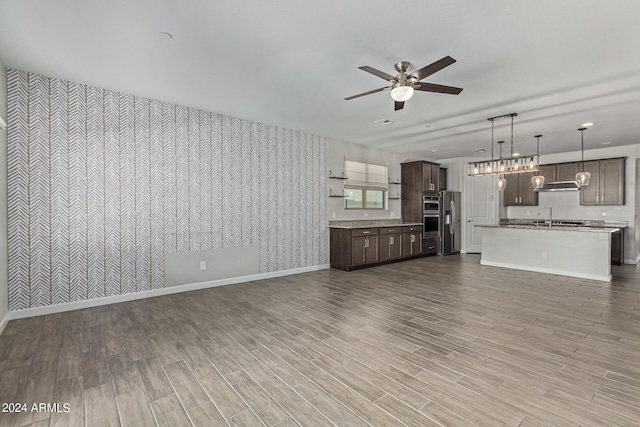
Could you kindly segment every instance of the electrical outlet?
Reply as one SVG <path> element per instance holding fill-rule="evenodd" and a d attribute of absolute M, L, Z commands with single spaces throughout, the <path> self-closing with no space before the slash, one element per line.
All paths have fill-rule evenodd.
<path fill-rule="evenodd" d="M 333 212 L 332 215 L 333 219 L 337 218 L 336 217 L 336 212 Z"/>
<path fill-rule="evenodd" d="M 606 217 L 607 215 L 607 211 L 602 211 L 601 214 L 602 217 Z"/>
<path fill-rule="evenodd" d="M 368 217 L 369 214 L 365 212 L 364 215 L 365 218 Z"/>
<path fill-rule="evenodd" d="M 543 259 L 547 259 L 547 253 L 546 251 L 542 251 L 541 256 Z"/>
<path fill-rule="evenodd" d="M 528 216 L 531 215 L 531 211 L 526 211 L 526 215 Z"/>
<path fill-rule="evenodd" d="M 207 266 L 206 261 L 200 261 L 200 269 L 201 271 L 206 270 Z"/>
<path fill-rule="evenodd" d="M 393 217 L 391 218 L 395 217 L 395 214 L 392 210 L 390 213 L 390 217 Z"/>

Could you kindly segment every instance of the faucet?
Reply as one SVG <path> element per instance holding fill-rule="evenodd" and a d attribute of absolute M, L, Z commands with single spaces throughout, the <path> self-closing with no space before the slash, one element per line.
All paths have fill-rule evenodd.
<path fill-rule="evenodd" d="M 549 210 L 549 228 L 553 227 L 552 226 L 552 207 L 550 207 Z"/>

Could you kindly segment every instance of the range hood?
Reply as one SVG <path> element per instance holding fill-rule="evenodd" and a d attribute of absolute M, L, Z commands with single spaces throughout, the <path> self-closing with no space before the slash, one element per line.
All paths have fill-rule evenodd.
<path fill-rule="evenodd" d="M 577 181 L 556 181 L 552 182 L 545 182 L 542 188 L 534 189 L 534 192 L 547 192 L 570 191 L 579 191 L 580 187 Z"/>

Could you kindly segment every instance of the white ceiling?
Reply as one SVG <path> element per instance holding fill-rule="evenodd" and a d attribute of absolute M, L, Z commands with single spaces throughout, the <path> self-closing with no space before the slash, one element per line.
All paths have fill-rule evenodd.
<path fill-rule="evenodd" d="M 490 117 L 515 112 L 515 150 L 525 153 L 535 152 L 535 134 L 542 133 L 541 152 L 545 154 L 579 150 L 580 136 L 576 129 L 585 121 L 596 122 L 585 134 L 585 148 L 598 148 L 601 142 L 611 141 L 613 146 L 640 143 L 636 126 L 640 111 L 640 3 L 636 0 L 549 0 L 523 1 L 491 0 L 429 0 L 394 2 L 376 0 L 272 1 L 221 0 L 108 0 L 0 0 L 0 60 L 5 66 L 318 134 L 351 142 L 438 159 L 477 155 L 470 150 L 490 146 Z M 356 68 L 364 64 L 394 75 L 393 63 L 408 59 L 418 69 L 449 54 L 458 61 L 424 81 L 465 88 L 459 96 L 418 92 L 406 104 L 403 110 L 395 112 L 388 91 L 348 101 L 343 98 L 387 85 L 385 81 Z M 496 122 L 496 140 L 509 138 L 508 121 Z M 396 123 L 383 127 L 372 123 L 382 117 Z M 173 33 L 173 39 L 162 37 L 161 32 Z"/>

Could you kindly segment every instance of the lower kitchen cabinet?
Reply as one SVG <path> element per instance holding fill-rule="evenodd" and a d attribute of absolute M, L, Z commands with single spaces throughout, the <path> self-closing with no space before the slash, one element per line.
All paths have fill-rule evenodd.
<path fill-rule="evenodd" d="M 423 251 L 422 250 L 422 227 L 409 226 L 403 227 L 402 242 L 402 257 L 405 258 L 421 255 Z"/>
<path fill-rule="evenodd" d="M 611 265 L 622 265 L 624 260 L 624 238 L 623 229 L 619 229 L 619 230 L 611 234 Z"/>
<path fill-rule="evenodd" d="M 424 254 L 432 255 L 437 254 L 438 250 L 438 238 L 431 238 L 427 239 L 424 239 L 423 242 Z"/>
<path fill-rule="evenodd" d="M 378 248 L 379 238 L 377 229 L 368 229 L 366 230 L 352 230 L 351 247 L 351 262 L 352 266 L 364 265 L 365 264 L 377 263 L 379 259 L 378 254 Z"/>
<path fill-rule="evenodd" d="M 402 258 L 402 227 L 389 227 L 387 228 L 379 228 L 379 235 L 380 243 L 379 260 L 382 262 Z"/>
<path fill-rule="evenodd" d="M 382 263 L 398 261 L 405 258 L 423 255 L 424 242 L 422 238 L 422 226 L 401 226 L 394 227 L 368 228 L 355 229 L 330 228 L 330 267 L 347 271 L 355 269 L 373 266 Z M 437 245 L 432 243 L 433 247 L 429 254 L 437 254 Z"/>

